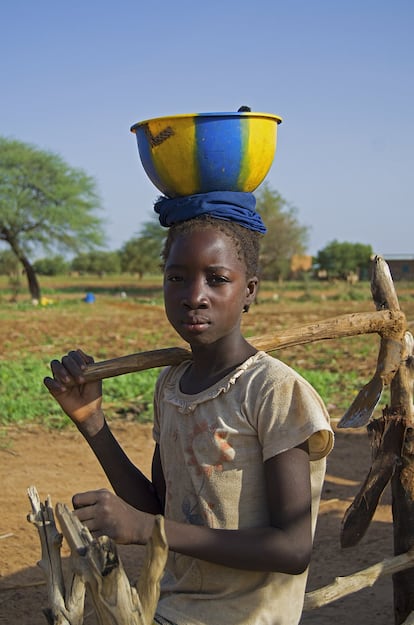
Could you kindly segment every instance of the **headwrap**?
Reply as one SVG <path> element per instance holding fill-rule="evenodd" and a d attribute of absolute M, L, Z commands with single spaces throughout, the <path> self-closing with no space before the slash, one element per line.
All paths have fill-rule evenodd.
<path fill-rule="evenodd" d="M 255 197 L 252 193 L 227 191 L 215 191 L 211 192 L 174 198 L 160 197 L 154 205 L 154 210 L 159 216 L 159 221 L 162 226 L 168 227 L 174 224 L 188 220 L 207 213 L 214 218 L 235 222 L 246 228 L 264 234 L 267 230 L 259 214 L 255 211 L 256 201 Z"/>

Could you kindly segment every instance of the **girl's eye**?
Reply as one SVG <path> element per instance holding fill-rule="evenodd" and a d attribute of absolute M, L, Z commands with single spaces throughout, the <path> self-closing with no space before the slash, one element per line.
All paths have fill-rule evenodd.
<path fill-rule="evenodd" d="M 227 283 L 229 282 L 229 279 L 227 277 L 220 275 L 214 274 L 209 278 L 209 282 L 214 285 L 217 285 Z"/>
<path fill-rule="evenodd" d="M 167 276 L 167 281 L 172 282 L 178 282 L 183 280 L 184 279 L 180 276 L 176 275 L 169 275 L 171 276 Z"/>

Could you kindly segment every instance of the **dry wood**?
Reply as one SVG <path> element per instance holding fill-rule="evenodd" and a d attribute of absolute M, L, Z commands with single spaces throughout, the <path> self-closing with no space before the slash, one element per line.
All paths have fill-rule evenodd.
<path fill-rule="evenodd" d="M 384 387 L 390 384 L 399 369 L 402 359 L 404 334 L 406 327 L 406 322 L 398 331 L 382 333 L 381 337 L 379 354 L 377 360 L 377 366 L 372 378 L 361 390 L 337 425 L 341 428 L 352 427 L 363 427 L 370 420 L 381 397 Z M 381 256 L 375 256 L 371 284 L 371 290 L 375 305 L 377 310 L 389 310 L 395 313 L 401 310 L 388 265 Z"/>
<path fill-rule="evenodd" d="M 395 574 L 397 572 L 413 567 L 414 563 L 414 549 L 413 549 L 401 555 L 386 559 L 376 564 L 348 576 L 340 577 L 335 578 L 334 582 L 317 590 L 306 592 L 303 611 L 309 611 L 321 607 L 364 588 L 370 587 L 382 576 Z"/>
<path fill-rule="evenodd" d="M 249 338 L 250 342 L 258 349 L 269 352 L 284 348 L 320 340 L 340 338 L 372 333 L 378 333 L 385 336 L 394 336 L 400 334 L 405 329 L 405 317 L 402 312 L 385 310 L 371 313 L 354 313 L 327 319 L 323 321 L 286 330 L 282 333 Z M 189 350 L 177 347 L 162 349 L 132 354 L 95 363 L 87 367 L 83 373 L 85 383 L 152 368 L 177 364 L 192 357 Z"/>
<path fill-rule="evenodd" d="M 391 481 L 393 502 L 393 519 L 394 553 L 398 554 L 403 553 L 414 546 L 414 441 L 413 418 L 413 381 L 414 377 L 413 360 L 413 336 L 406 331 L 404 339 L 403 361 L 391 384 L 391 398 L 390 413 L 404 415 L 407 423 L 407 428 L 402 451 L 402 461 Z M 402 624 L 414 610 L 414 567 L 412 569 L 395 574 L 393 579 L 395 624 Z"/>
<path fill-rule="evenodd" d="M 146 559 L 137 584 L 138 590 L 131 586 L 117 553 L 116 545 L 110 538 L 103 536 L 95 540 L 74 514 L 63 504 L 57 504 L 56 511 L 64 535 L 70 545 L 73 570 L 85 581 L 91 594 L 100 625 L 121 625 L 125 623 L 129 625 L 151 625 L 158 602 L 160 591 L 160 582 L 165 566 L 168 550 L 162 516 L 156 517 L 153 533 L 147 547 Z"/>
<path fill-rule="evenodd" d="M 342 548 L 356 545 L 361 539 L 368 528 L 384 489 L 393 475 L 396 468 L 401 462 L 401 454 L 406 426 L 403 419 L 390 416 L 384 414 L 382 418 L 373 420 L 368 426 L 368 432 L 371 440 L 371 444 L 373 461 L 368 474 L 360 490 L 351 505 L 346 511 L 342 522 L 340 538 Z"/>
<path fill-rule="evenodd" d="M 63 536 L 57 531 L 50 498 L 42 505 L 35 487 L 29 487 L 28 492 L 32 507 L 32 512 L 27 519 L 36 525 L 40 536 L 42 551 L 42 559 L 40 564 L 46 576 L 50 606 L 44 612 L 50 625 L 82 625 L 84 616 L 84 600 L 86 586 L 90 592 L 99 625 L 152 625 L 153 619 L 160 594 L 160 581 L 166 562 L 168 551 L 162 516 L 156 517 L 152 536 L 147 546 L 146 558 L 136 588 L 131 586 L 118 556 L 115 543 L 105 535 L 95 540 L 87 529 L 71 511 L 64 504 L 56 504 L 56 515 L 59 520 L 64 537 L 68 541 L 71 551 L 69 581 L 65 588 L 60 551 Z"/>
<path fill-rule="evenodd" d="M 61 556 L 62 535 L 58 531 L 55 523 L 53 510 L 49 495 L 45 503 L 41 502 L 36 488 L 32 485 L 28 490 L 28 495 L 31 505 L 32 513 L 28 515 L 28 520 L 36 526 L 40 537 L 42 558 L 38 564 L 44 573 L 47 583 L 49 607 L 43 610 L 50 625 L 82 625 L 83 619 L 83 609 L 85 590 L 84 586 L 74 575 L 68 586 L 70 592 L 66 593 L 65 582 L 63 574 Z"/>
<path fill-rule="evenodd" d="M 399 369 L 402 359 L 402 341 L 404 333 L 403 328 L 399 337 L 393 338 L 386 336 L 381 336 L 380 347 L 376 370 L 371 380 L 362 388 L 349 408 L 341 419 L 338 424 L 338 428 L 355 428 L 365 426 L 371 418 L 378 403 L 381 397 L 384 387 L 390 383 Z"/>
<path fill-rule="evenodd" d="M 377 310 L 389 309 L 395 311 L 400 310 L 400 307 L 397 295 L 389 267 L 385 260 L 380 256 L 376 255 L 373 261 L 373 268 L 371 282 L 371 292 Z"/>
<path fill-rule="evenodd" d="M 412 427 L 414 426 L 414 409 L 413 404 L 414 382 L 414 337 L 408 330 L 404 335 L 402 358 L 402 362 L 400 367 L 391 384 L 391 392 L 395 402 L 398 397 L 398 402 L 401 406 L 404 412 L 408 424 Z"/>

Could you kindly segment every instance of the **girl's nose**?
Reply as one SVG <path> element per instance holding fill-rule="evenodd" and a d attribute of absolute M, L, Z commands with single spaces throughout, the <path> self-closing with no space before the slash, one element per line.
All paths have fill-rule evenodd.
<path fill-rule="evenodd" d="M 191 281 L 193 282 L 189 283 L 183 297 L 183 304 L 189 308 L 194 309 L 201 308 L 205 308 L 208 306 L 208 302 L 207 297 L 205 291 L 205 282 Z"/>

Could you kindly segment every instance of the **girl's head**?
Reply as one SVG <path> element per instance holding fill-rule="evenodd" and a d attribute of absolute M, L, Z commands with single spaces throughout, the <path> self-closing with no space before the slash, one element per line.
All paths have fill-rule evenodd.
<path fill-rule="evenodd" d="M 259 235 L 235 223 L 218 219 L 205 215 L 171 226 L 169 231 L 163 253 L 164 267 L 164 298 L 167 317 L 180 336 L 193 346 L 198 345 L 216 344 L 223 339 L 236 338 L 240 336 L 241 313 L 249 308 L 256 295 L 258 282 L 257 273 L 258 265 Z"/>
<path fill-rule="evenodd" d="M 261 235 L 257 232 L 242 226 L 235 222 L 214 218 L 209 215 L 201 215 L 201 216 L 178 223 L 170 227 L 167 236 L 162 253 L 163 267 L 165 267 L 172 244 L 180 235 L 203 229 L 212 228 L 228 236 L 232 241 L 238 257 L 244 264 L 246 269 L 246 278 L 250 278 L 259 275 L 259 257 L 260 241 Z"/>

